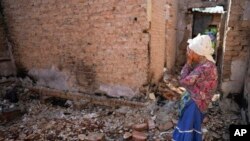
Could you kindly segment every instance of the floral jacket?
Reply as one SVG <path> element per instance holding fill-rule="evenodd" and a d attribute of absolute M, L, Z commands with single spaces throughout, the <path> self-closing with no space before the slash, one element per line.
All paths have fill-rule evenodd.
<path fill-rule="evenodd" d="M 213 94 L 217 87 L 217 80 L 218 78 L 217 69 L 214 63 L 208 60 L 203 63 L 198 65 L 194 68 L 187 64 L 186 63 L 181 72 L 181 76 L 180 83 L 183 87 L 185 87 L 190 94 L 192 99 L 194 100 L 201 112 L 205 112 L 207 110 L 208 106 L 211 101 Z"/>

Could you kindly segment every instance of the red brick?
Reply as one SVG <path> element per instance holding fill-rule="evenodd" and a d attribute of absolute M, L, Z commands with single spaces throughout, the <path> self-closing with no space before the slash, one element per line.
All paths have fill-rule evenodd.
<path fill-rule="evenodd" d="M 148 124 L 147 123 L 143 123 L 141 124 L 137 124 L 133 126 L 133 129 L 137 131 L 144 131 L 148 129 Z"/>
<path fill-rule="evenodd" d="M 132 140 L 135 141 L 146 141 L 147 137 L 147 135 L 145 133 L 136 131 L 133 131 L 132 134 Z"/>

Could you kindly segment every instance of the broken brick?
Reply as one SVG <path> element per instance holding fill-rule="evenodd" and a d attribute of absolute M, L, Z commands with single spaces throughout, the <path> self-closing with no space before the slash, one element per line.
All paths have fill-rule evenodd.
<path fill-rule="evenodd" d="M 209 120 L 208 116 L 207 118 L 206 116 L 203 120 L 203 122 L 204 124 L 208 122 Z"/>
<path fill-rule="evenodd" d="M 135 141 L 146 141 L 147 137 L 147 135 L 145 133 L 137 131 L 133 131 L 132 134 L 132 140 Z"/>
<path fill-rule="evenodd" d="M 158 126 L 160 127 L 158 127 L 160 131 L 165 131 L 170 129 L 173 128 L 174 125 L 173 124 L 171 121 L 168 122 L 164 124 Z"/>
<path fill-rule="evenodd" d="M 148 129 L 148 127 L 147 123 L 143 123 L 141 124 L 137 124 L 133 126 L 133 129 L 137 131 L 144 131 Z"/>
<path fill-rule="evenodd" d="M 154 120 L 148 120 L 148 129 L 154 129 L 156 125 L 155 124 Z"/>

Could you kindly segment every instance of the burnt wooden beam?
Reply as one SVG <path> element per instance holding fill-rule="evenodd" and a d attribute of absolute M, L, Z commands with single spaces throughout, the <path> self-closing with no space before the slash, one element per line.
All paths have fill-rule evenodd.
<path fill-rule="evenodd" d="M 14 79 L 7 79 L 5 80 L 0 80 L 0 85 L 8 83 L 15 83 L 17 81 Z"/>
<path fill-rule="evenodd" d="M 11 59 L 7 57 L 0 57 L 0 62 L 9 61 L 11 61 Z"/>
<path fill-rule="evenodd" d="M 9 109 L 6 111 L 4 111 L 0 112 L 0 124 L 4 124 L 9 122 L 17 118 L 22 116 L 25 112 L 19 109 L 12 108 L 14 109 Z"/>
<path fill-rule="evenodd" d="M 98 105 L 102 105 L 111 107 L 120 106 L 126 106 L 138 108 L 147 106 L 145 105 L 147 104 L 140 102 L 131 101 L 120 99 L 110 98 L 98 96 L 83 93 L 75 92 L 67 92 L 53 89 L 42 87 L 29 87 L 28 89 L 32 92 L 41 95 L 56 97 L 70 100 L 74 101 L 85 100 L 89 101 L 90 103 Z"/>

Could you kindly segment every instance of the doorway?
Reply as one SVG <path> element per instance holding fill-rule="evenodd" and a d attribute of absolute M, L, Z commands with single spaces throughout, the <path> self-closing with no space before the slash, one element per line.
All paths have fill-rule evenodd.
<path fill-rule="evenodd" d="M 212 41 L 212 47 L 213 47 L 215 51 L 213 55 L 215 62 L 216 60 L 216 65 L 218 70 L 219 78 L 220 81 L 221 79 L 222 62 L 223 56 L 223 47 L 224 31 L 226 20 L 226 11 L 224 11 L 224 7 L 222 6 L 214 6 L 216 7 L 198 8 L 192 8 L 193 18 L 192 37 L 192 38 L 198 35 L 199 33 L 205 35 L 209 35 Z"/>

